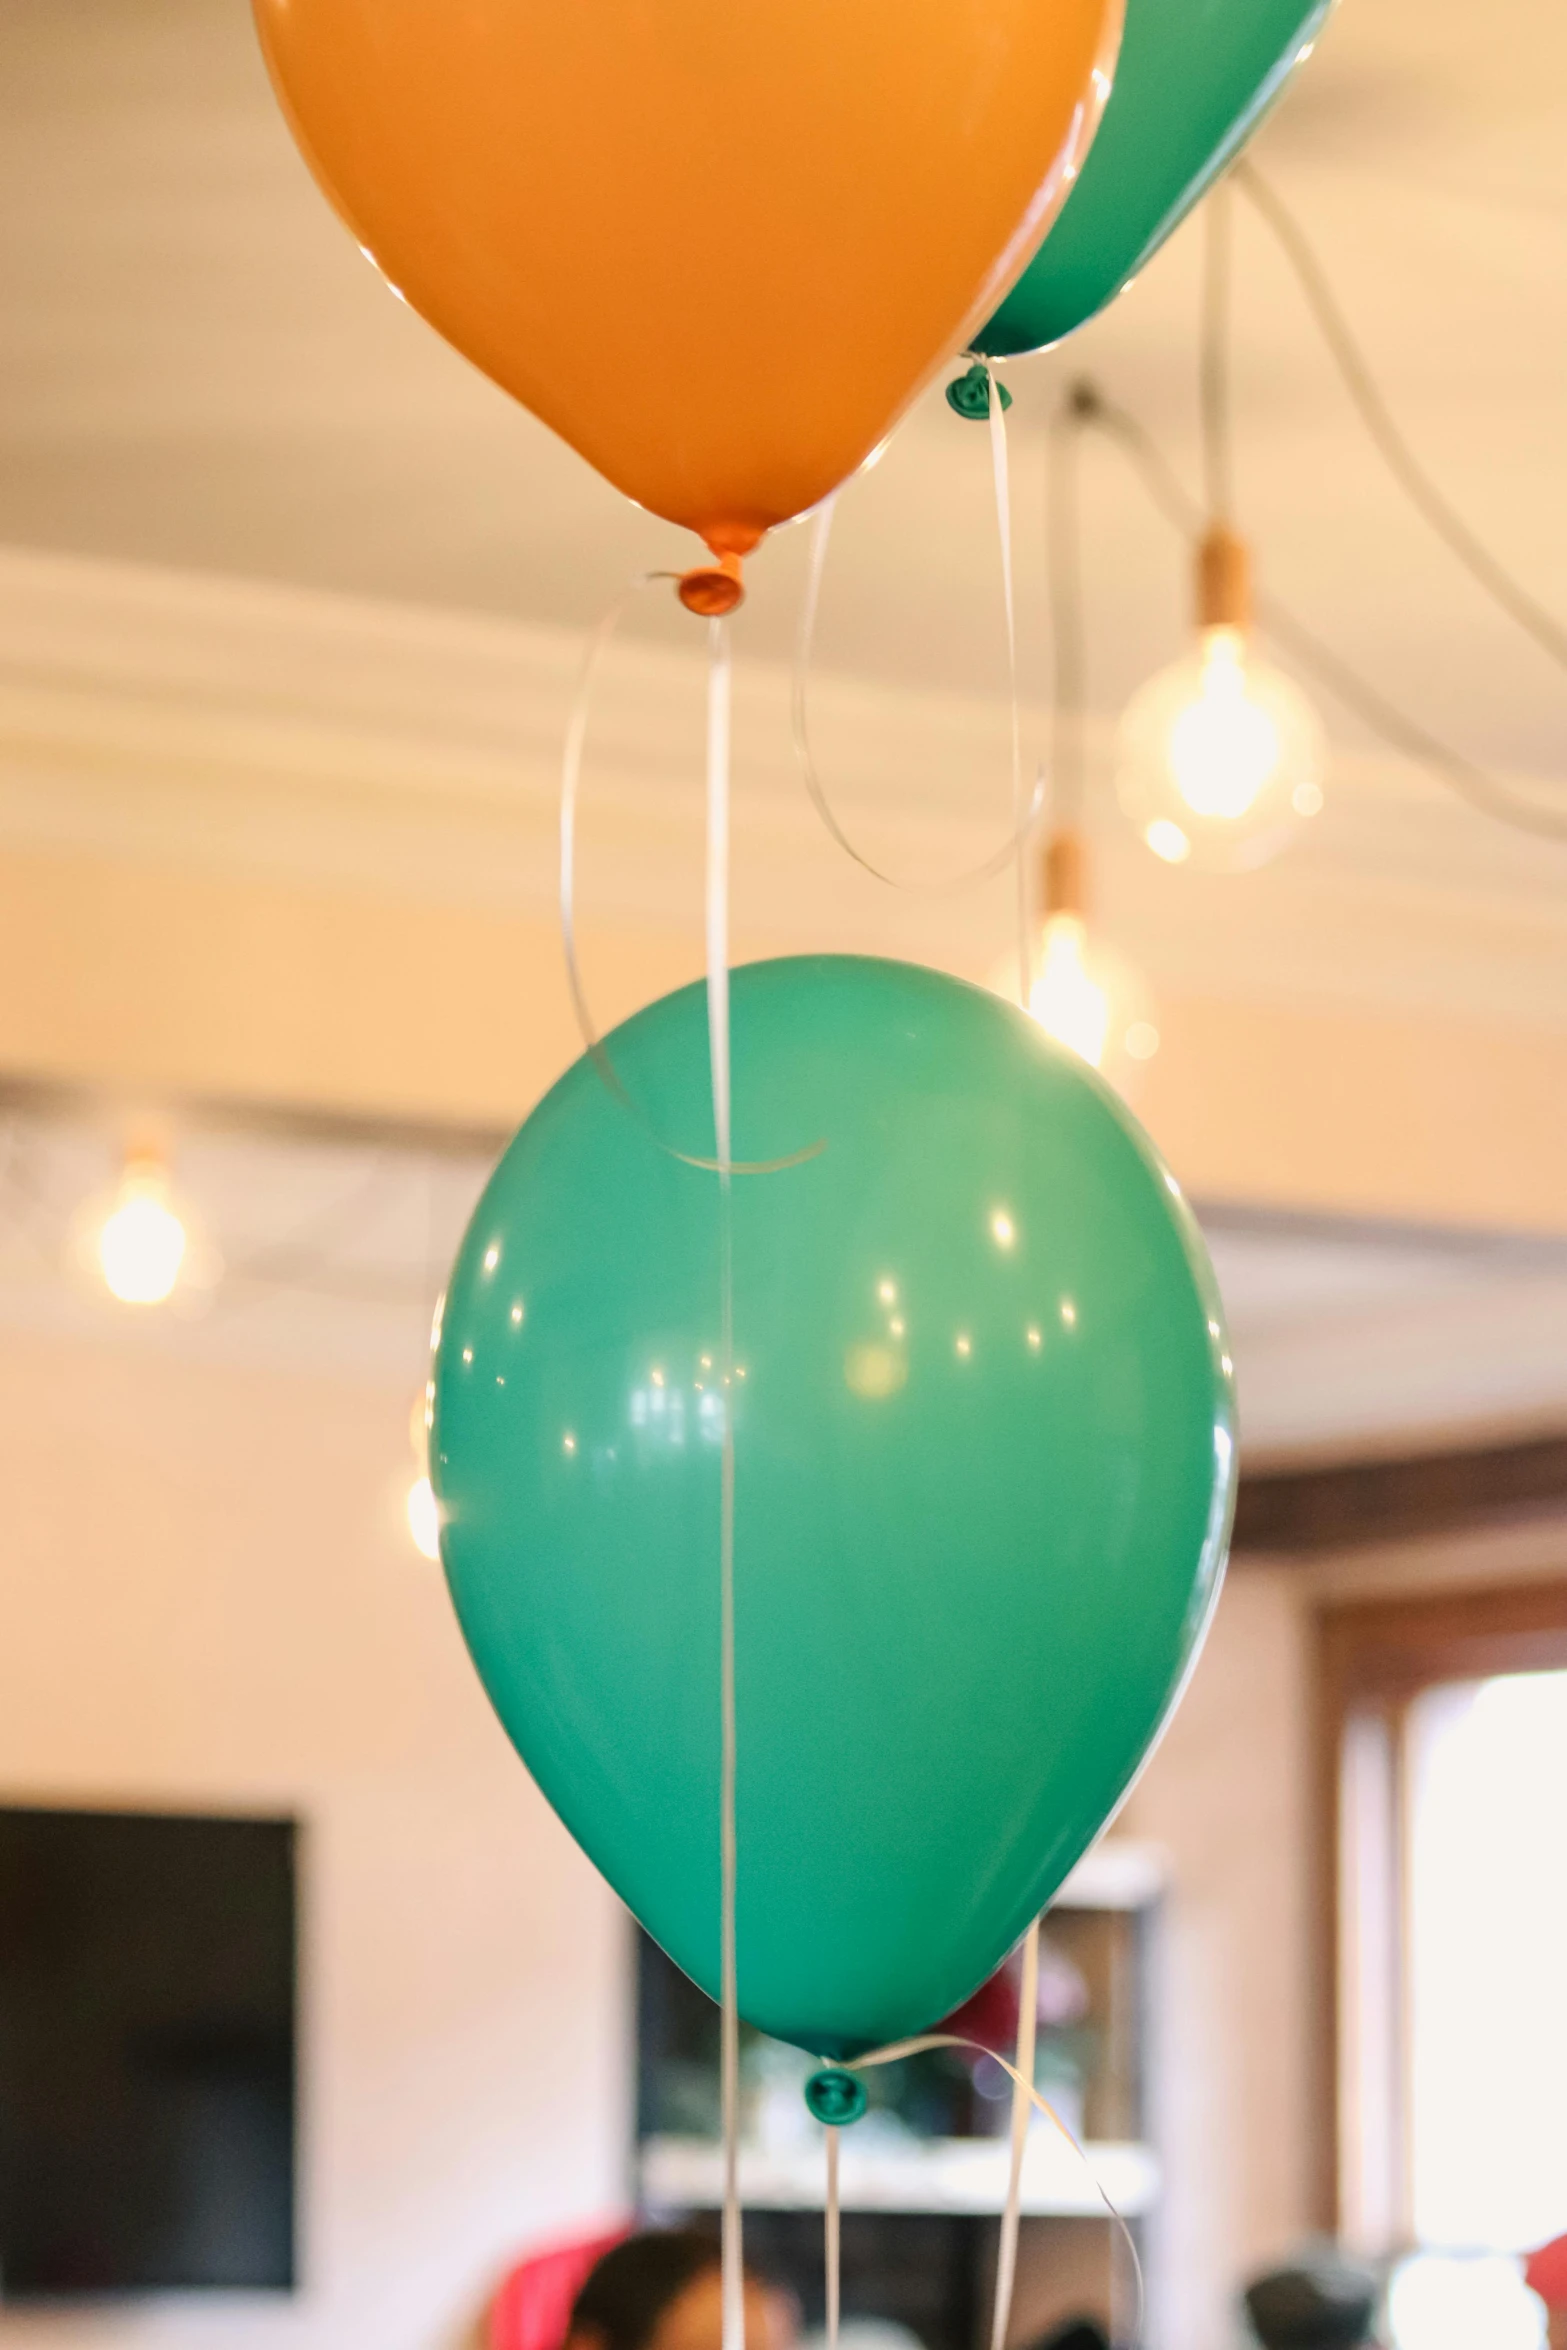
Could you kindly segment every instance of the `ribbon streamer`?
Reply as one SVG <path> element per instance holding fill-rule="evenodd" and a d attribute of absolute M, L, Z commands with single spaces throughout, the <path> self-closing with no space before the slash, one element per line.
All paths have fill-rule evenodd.
<path fill-rule="evenodd" d="M 1001 2223 L 990 2350 L 1004 2350 L 1014 2292 L 1024 2158 L 1032 2108 L 1038 1993 L 1039 1920 L 1035 1919 L 1024 1942 L 1012 2108 L 1009 2186 Z"/>
<path fill-rule="evenodd" d="M 709 665 L 707 707 L 706 813 L 707 819 L 705 911 L 706 970 L 710 1063 L 717 1172 L 726 1188 L 732 1169 L 729 1014 L 729 936 L 731 669 L 725 620 L 715 617 L 708 628 Z"/>
<path fill-rule="evenodd" d="M 733 1280 L 731 1063 L 729 1021 L 729 919 L 731 678 L 726 622 L 721 618 L 710 621 L 707 743 L 706 975 L 710 1066 L 719 1197 L 721 1330 L 720 1361 L 724 1396 L 720 1515 L 721 1747 L 720 1806 L 721 1946 L 721 2089 L 724 2185 L 721 2230 L 722 2350 L 745 2350 L 743 2239 L 739 2184 L 739 2037 L 736 1917 L 737 1862 L 734 1583 Z"/>
<path fill-rule="evenodd" d="M 959 2048 L 990 2057 L 1011 2078 L 1013 2089 L 1008 2192 L 1001 2217 L 990 2350 L 1005 2350 L 1014 2293 L 1025 2153 L 1032 2111 L 1037 2110 L 1048 2118 L 1080 2158 L 1110 2219 L 1126 2246 L 1135 2278 L 1137 2312 L 1133 2340 L 1141 2340 L 1145 2306 L 1144 2280 L 1136 2245 L 1124 2218 L 1103 2189 L 1080 2143 L 1033 2083 L 1037 2031 L 1039 1922 L 1036 1918 L 1024 1941 L 1016 2062 L 1010 2063 L 979 2041 L 944 2033 L 924 2034 L 843 2062 L 843 2070 L 855 2072 L 897 2062 L 935 2048 Z M 837 2350 L 840 2300 L 840 2130 L 826 2126 L 825 2248 L 827 2350 Z"/>
<path fill-rule="evenodd" d="M 1022 858 L 1044 802 L 1046 783 L 1041 773 L 1026 806 L 1021 805 L 1021 727 L 1018 691 L 1006 427 L 993 373 L 990 424 L 1007 634 L 1011 717 L 1013 800 L 1012 829 L 1003 843 L 982 862 L 953 876 L 934 880 L 905 879 L 888 873 L 867 856 L 844 831 L 822 784 L 810 735 L 807 692 L 821 590 L 836 504 L 836 492 L 816 509 L 812 524 L 811 549 L 801 613 L 791 691 L 791 719 L 796 756 L 809 797 L 827 831 L 846 854 L 865 871 L 885 885 L 911 894 L 937 896 L 955 893 L 999 876 L 1014 859 L 1018 865 L 1021 891 L 1027 890 Z"/>
<path fill-rule="evenodd" d="M 1022 763 L 1008 449 L 1004 401 L 994 367 L 987 369 L 989 434 L 992 456 L 1005 611 L 1011 731 L 1011 767 L 1019 1000 L 1025 1012 L 1029 1005 L 1032 977 L 1027 871 L 1024 852 L 1031 817 L 1024 817 L 1022 784 Z M 1036 784 L 1036 804 L 1042 789 L 1042 778 Z"/>
<path fill-rule="evenodd" d="M 638 1122 L 660 1150 L 687 1166 L 728 1176 L 772 1174 L 802 1165 L 822 1154 L 825 1140 L 769 1161 L 733 1163 L 727 1139 L 717 1144 L 718 1157 L 708 1158 L 682 1151 L 659 1135 L 638 1103 L 629 1094 L 597 1029 L 587 1000 L 576 936 L 576 829 L 587 728 L 599 665 L 630 603 L 647 587 L 682 576 L 674 572 L 654 571 L 638 575 L 603 615 L 587 640 L 563 745 L 561 786 L 559 907 L 564 961 L 578 1032 L 604 1086 Z M 721 1014 L 727 1056 L 727 964 L 728 744 L 729 712 L 728 647 L 723 648 L 722 747 L 725 780 L 723 818 L 725 954 Z M 708 905 L 709 969 L 711 975 L 713 905 L 710 844 Z M 712 770 L 715 689 L 709 684 L 709 774 Z M 719 656 L 711 655 L 710 673 Z"/>
<path fill-rule="evenodd" d="M 1012 2063 L 982 2043 L 960 2035 L 935 2032 L 915 2036 L 843 2062 L 843 2070 L 855 2072 L 876 2068 L 938 2048 L 962 2049 L 989 2057 L 1011 2078 L 1018 2100 L 1045 2116 L 1077 2154 L 1108 2217 L 1126 2248 L 1134 2278 L 1136 2302 L 1133 2341 L 1141 2342 L 1146 2310 L 1145 2283 L 1136 2244 L 1125 2219 L 1103 2188 L 1079 2140 L 1018 2064 Z M 1013 2168 L 1018 2169 L 1015 2103 L 1014 2109 Z M 1015 2192 L 1020 2203 L 1020 2174 L 1009 2194 L 1009 2205 Z M 1022 2032 L 1020 2017 L 1020 2054 Z"/>
<path fill-rule="evenodd" d="M 826 2191 L 824 2217 L 825 2251 L 826 2321 L 825 2327 L 827 2350 L 838 2350 L 840 2315 L 841 2250 L 839 2157 L 841 2132 L 837 2125 L 825 2125 L 826 2153 Z"/>

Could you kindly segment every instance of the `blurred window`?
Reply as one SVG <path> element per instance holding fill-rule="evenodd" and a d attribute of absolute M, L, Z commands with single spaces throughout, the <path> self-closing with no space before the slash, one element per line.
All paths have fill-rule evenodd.
<path fill-rule="evenodd" d="M 1407 1884 L 1410 2200 L 1414 2236 L 1425 2245 L 1529 2248 L 1567 2229 L 1567 1783 L 1567 1670 L 1437 1686 L 1414 1700 L 1404 1723 L 1409 1816 Z"/>
<path fill-rule="evenodd" d="M 1324 1793 L 1331 1787 L 1324 1975 L 1330 1984 L 1324 2102 L 1333 2110 L 1323 2204 L 1351 2243 L 1373 2254 L 1407 2246 L 1515 2252 L 1567 2229 L 1567 1657 L 1567 1586 L 1553 1581 L 1502 1590 L 1331 1608 L 1322 1620 Z"/>

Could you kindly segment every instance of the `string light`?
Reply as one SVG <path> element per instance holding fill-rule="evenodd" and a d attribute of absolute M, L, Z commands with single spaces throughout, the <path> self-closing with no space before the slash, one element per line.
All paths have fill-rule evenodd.
<path fill-rule="evenodd" d="M 1197 641 L 1192 652 L 1156 675 L 1135 694 L 1120 723 L 1116 783 L 1122 805 L 1148 849 L 1166 863 L 1229 870 L 1252 869 L 1279 853 L 1323 806 L 1324 734 L 1310 701 L 1284 674 L 1258 659 L 1251 642 L 1249 556 L 1243 541 L 1217 526 L 1202 539 L 1196 561 Z"/>
<path fill-rule="evenodd" d="M 160 1305 L 172 1295 L 185 1264 L 188 1245 L 187 1229 L 172 1202 L 167 1165 L 159 1154 L 143 1149 L 128 1155 L 113 1202 L 96 1235 L 95 1253 L 99 1270 L 110 1293 L 122 1303 L 137 1305 Z"/>
<path fill-rule="evenodd" d="M 1028 1007 L 1034 1019 L 1053 1038 L 1125 1090 L 1159 1047 L 1159 1033 L 1150 1015 L 1146 984 L 1130 965 L 1091 936 L 1084 908 L 1085 850 L 1079 833 L 1061 828 L 1046 845 L 1041 868 L 1042 917 Z"/>

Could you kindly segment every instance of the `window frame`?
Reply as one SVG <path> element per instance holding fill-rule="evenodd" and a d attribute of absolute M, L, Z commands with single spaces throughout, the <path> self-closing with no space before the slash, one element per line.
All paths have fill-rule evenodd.
<path fill-rule="evenodd" d="M 1316 1611 L 1314 1946 L 1314 2202 L 1319 2226 L 1370 2251 L 1387 2252 L 1408 2239 L 1407 1967 L 1404 1940 L 1407 1827 L 1403 1764 L 1405 1719 L 1416 1698 L 1434 1686 L 1515 1673 L 1567 1670 L 1567 1578 L 1558 1573 L 1506 1583 L 1331 1601 Z M 1382 1940 L 1381 2094 L 1388 2108 L 1372 2122 L 1383 2138 L 1383 2176 L 1373 2184 L 1351 2175 L 1345 2147 L 1352 2123 L 1363 2138 L 1367 2116 L 1350 2108 L 1347 2085 L 1352 2023 L 1345 1961 L 1352 1932 L 1365 1932 L 1369 1900 Z M 1357 1876 L 1360 1912 L 1352 1918 L 1347 1904 L 1346 1769 L 1358 1741 L 1362 1801 L 1382 1809 L 1354 1856 L 1364 1864 L 1367 1841 L 1377 1847 L 1368 1866 L 1382 1881 L 1367 1885 L 1365 1865 Z M 1357 2055 L 1365 2062 L 1365 2016 L 1358 1983 L 1355 2004 L 1361 2035 Z"/>

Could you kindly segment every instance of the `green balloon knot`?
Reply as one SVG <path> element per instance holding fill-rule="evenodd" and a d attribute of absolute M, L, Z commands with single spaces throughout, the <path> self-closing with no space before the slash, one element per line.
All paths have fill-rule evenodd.
<path fill-rule="evenodd" d="M 805 2084 L 804 2096 L 808 2109 L 817 2121 L 827 2126 L 842 2127 L 858 2121 L 867 2110 L 868 2098 L 865 2086 L 858 2076 L 844 2068 L 829 2066 L 817 2071 Z"/>
<path fill-rule="evenodd" d="M 949 405 L 956 414 L 970 420 L 986 420 L 990 412 L 991 369 L 982 361 L 976 359 L 963 376 L 956 378 L 946 386 L 945 396 Z M 1003 413 L 1012 406 L 1012 396 L 1003 383 L 995 378 Z"/>

